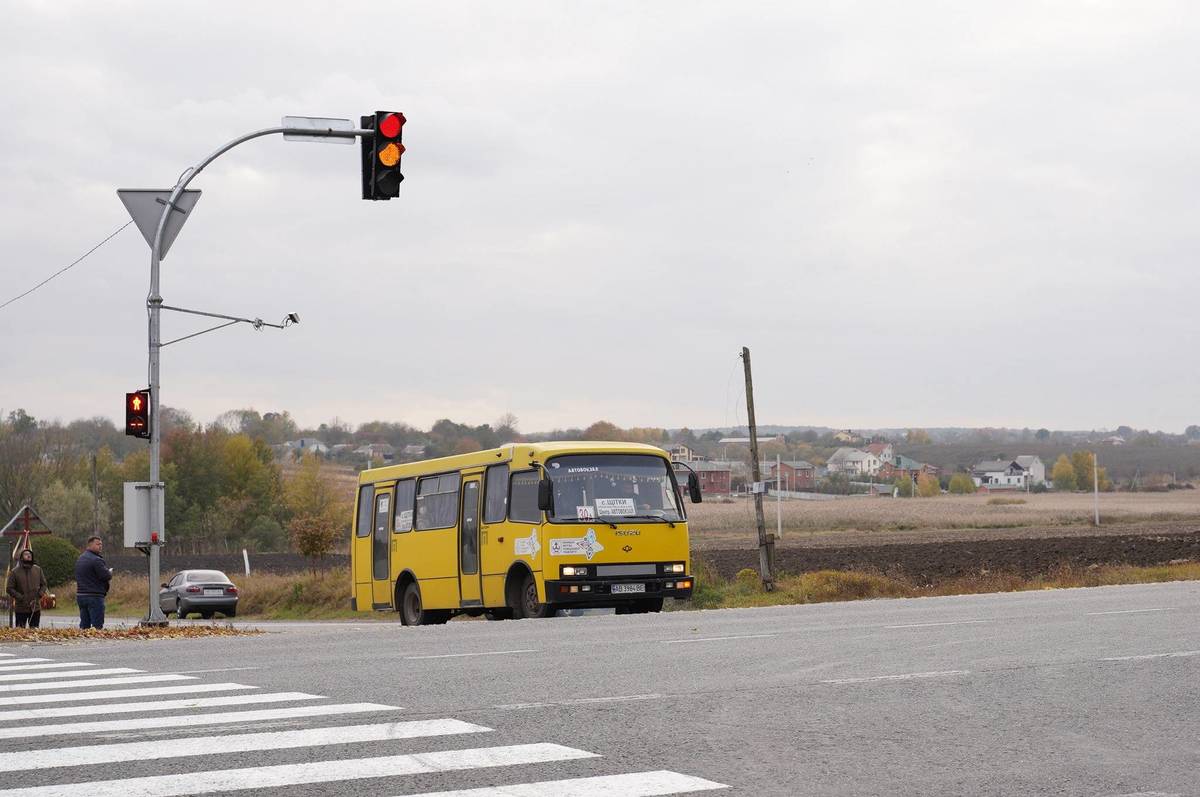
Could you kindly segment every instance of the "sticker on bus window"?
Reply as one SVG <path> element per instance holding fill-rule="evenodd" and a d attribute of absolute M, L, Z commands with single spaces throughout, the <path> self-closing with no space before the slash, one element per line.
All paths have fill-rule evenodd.
<path fill-rule="evenodd" d="M 383 513 L 388 511 L 389 507 L 389 495 L 383 495 L 379 497 L 378 512 Z"/>
<path fill-rule="evenodd" d="M 634 500 L 631 498 L 596 498 L 595 502 L 597 514 L 603 516 L 617 516 L 634 515 L 636 512 Z"/>
<path fill-rule="evenodd" d="M 537 529 L 532 529 L 529 537 L 514 539 L 514 553 L 518 556 L 528 555 L 533 562 L 541 548 L 538 538 Z"/>
<path fill-rule="evenodd" d="M 413 510 L 403 510 L 396 513 L 395 528 L 396 531 L 411 531 L 413 523 Z"/>
<path fill-rule="evenodd" d="M 595 520 L 595 512 L 592 506 L 588 505 L 577 505 L 576 509 L 577 513 L 577 519 L 582 520 Z"/>
<path fill-rule="evenodd" d="M 550 540 L 550 556 L 571 556 L 584 555 L 589 562 L 596 553 L 603 551 L 604 547 L 598 542 L 594 529 L 589 528 L 583 537 L 575 538 L 556 538 Z"/>

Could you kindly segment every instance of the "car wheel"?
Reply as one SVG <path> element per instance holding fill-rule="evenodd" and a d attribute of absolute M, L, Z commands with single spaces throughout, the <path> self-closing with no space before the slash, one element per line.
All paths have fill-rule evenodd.
<path fill-rule="evenodd" d="M 187 617 L 193 610 L 185 603 L 180 602 L 177 609 L 178 619 L 182 620 L 187 618 Z"/>
<path fill-rule="evenodd" d="M 232 607 L 227 610 L 223 611 L 224 616 L 227 618 L 232 618 L 236 617 L 237 611 L 236 607 Z"/>
<path fill-rule="evenodd" d="M 214 615 L 214 610 L 204 610 L 200 612 L 201 618 L 207 620 L 212 619 Z"/>

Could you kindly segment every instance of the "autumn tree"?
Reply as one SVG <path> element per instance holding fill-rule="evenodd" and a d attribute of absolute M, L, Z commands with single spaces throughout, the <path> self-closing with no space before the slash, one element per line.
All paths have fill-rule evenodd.
<path fill-rule="evenodd" d="M 906 441 L 911 444 L 927 444 L 931 443 L 931 438 L 927 431 L 922 429 L 909 429 L 906 435 Z"/>
<path fill-rule="evenodd" d="M 960 472 L 953 475 L 950 480 L 948 488 L 950 493 L 955 494 L 973 494 L 976 490 L 976 486 L 973 479 L 969 474 Z"/>
<path fill-rule="evenodd" d="M 893 484 L 895 493 L 900 497 L 908 498 L 913 496 L 914 486 L 912 479 L 905 477 L 897 477 Z"/>
<path fill-rule="evenodd" d="M 928 473 L 921 473 L 918 478 L 917 488 L 918 495 L 922 497 L 935 497 L 940 496 L 941 492 L 940 483 L 937 478 Z"/>
<path fill-rule="evenodd" d="M 1052 469 L 1051 478 L 1056 490 L 1067 491 L 1072 491 L 1076 489 L 1077 481 L 1075 470 L 1071 462 L 1065 454 L 1061 454 L 1056 461 Z"/>

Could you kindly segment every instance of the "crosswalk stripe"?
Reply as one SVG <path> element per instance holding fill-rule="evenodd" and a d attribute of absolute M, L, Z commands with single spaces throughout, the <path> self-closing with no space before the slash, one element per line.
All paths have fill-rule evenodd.
<path fill-rule="evenodd" d="M 670 771 L 656 771 L 549 781 L 451 791 L 429 792 L 413 795 L 409 797 L 649 797 L 653 795 L 670 795 L 688 792 L 728 789 L 726 785 Z"/>
<path fill-rule="evenodd" d="M 59 767 L 83 766 L 149 759 L 177 758 L 228 753 L 301 748 L 328 745 L 490 732 L 489 728 L 453 719 L 437 719 L 249 734 L 182 738 L 153 741 L 96 745 L 6 753 L 0 753 L 0 772 Z"/>
<path fill-rule="evenodd" d="M 555 744 L 539 743 L 496 747 L 464 749 L 357 759 L 330 760 L 282 765 L 194 772 L 103 781 L 96 781 L 0 790 L 0 797 L 165 797 L 367 779 L 480 768 L 544 763 L 598 757 L 596 754 Z"/>
<path fill-rule="evenodd" d="M 20 673 L 0 674 L 0 681 L 9 681 L 32 680 L 49 677 L 58 678 L 89 677 L 100 675 L 135 673 L 145 672 L 143 670 L 124 668 L 103 668 L 94 670 L 62 671 L 54 673 Z"/>
<path fill-rule="evenodd" d="M 222 692 L 259 689 L 259 687 L 233 683 L 201 684 L 196 683 L 177 686 L 154 687 L 75 692 L 63 694 L 0 696 L 0 707 L 40 704 L 91 701 L 100 701 L 114 699 L 202 693 Z"/>
<path fill-rule="evenodd" d="M 0 711 L 0 721 L 25 721 L 60 717 L 136 713 L 146 711 L 159 711 L 253 704 L 319 700 L 322 696 L 299 692 L 257 693 L 242 695 L 126 703 L 122 702 L 98 705 L 93 704 L 67 707 Z"/>
<path fill-rule="evenodd" d="M 182 723 L 188 726 L 233 724 L 297 718 L 400 710 L 400 707 L 371 703 L 349 703 L 247 711 L 194 715 L 134 718 L 119 720 L 40 725 L 0 728 L 0 739 L 23 739 L 31 737 L 173 727 Z"/>
<path fill-rule="evenodd" d="M 60 663 L 27 664 L 11 666 L 0 666 L 0 674 L 6 673 L 39 670 L 62 669 L 66 669 L 78 667 L 93 667 L 96 665 L 89 663 Z M 47 674 L 47 677 L 56 677 L 59 673 Z"/>
<path fill-rule="evenodd" d="M 0 660 L 0 669 L 6 668 L 12 665 L 29 663 L 44 662 L 48 662 L 53 660 L 46 658 L 13 658 L 5 660 Z"/>
<path fill-rule="evenodd" d="M 99 686 L 166 681 L 196 680 L 195 676 L 175 674 L 152 674 L 143 675 L 88 679 L 63 682 L 58 681 L 18 684 L 0 684 L 0 693 L 6 693 L 16 691 L 43 690 L 58 690 L 88 686 Z M 92 671 L 91 675 L 96 675 L 100 671 Z M 56 677 L 63 673 L 55 673 Z M 43 677 L 50 677 L 49 673 Z"/>

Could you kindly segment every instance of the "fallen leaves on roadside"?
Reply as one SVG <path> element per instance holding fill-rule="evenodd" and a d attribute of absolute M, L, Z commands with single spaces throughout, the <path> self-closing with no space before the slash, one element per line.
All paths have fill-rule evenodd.
<path fill-rule="evenodd" d="M 235 627 L 230 624 L 213 624 L 209 625 L 130 626 L 120 625 L 100 630 L 93 629 L 83 630 L 72 628 L 0 628 L 0 644 L 12 642 L 41 643 L 67 643 L 97 640 L 142 640 L 184 638 L 196 638 L 256 635 L 264 633 L 260 630 Z"/>

